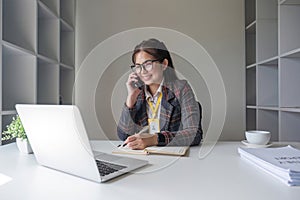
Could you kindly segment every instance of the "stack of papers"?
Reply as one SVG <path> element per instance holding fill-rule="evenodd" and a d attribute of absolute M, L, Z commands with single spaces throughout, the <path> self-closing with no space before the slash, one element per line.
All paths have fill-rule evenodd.
<path fill-rule="evenodd" d="M 241 157 L 251 163 L 278 179 L 284 183 L 290 186 L 300 186 L 300 150 L 297 149 L 289 145 L 289 146 L 274 148 L 259 148 L 255 149 L 253 148 L 238 148 L 238 151 Z"/>

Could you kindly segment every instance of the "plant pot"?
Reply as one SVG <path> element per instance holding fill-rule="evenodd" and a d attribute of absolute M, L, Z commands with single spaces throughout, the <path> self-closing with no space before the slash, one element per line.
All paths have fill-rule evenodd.
<path fill-rule="evenodd" d="M 23 140 L 19 138 L 16 138 L 16 143 L 18 148 L 20 152 L 25 154 L 29 154 L 33 153 L 32 149 L 28 140 L 27 139 L 23 139 Z"/>

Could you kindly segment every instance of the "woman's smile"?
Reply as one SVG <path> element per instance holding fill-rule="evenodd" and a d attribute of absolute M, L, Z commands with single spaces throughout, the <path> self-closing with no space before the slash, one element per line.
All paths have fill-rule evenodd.
<path fill-rule="evenodd" d="M 141 79 L 145 82 L 146 81 L 150 81 L 152 76 L 151 74 L 146 74 L 148 75 L 141 75 Z"/>

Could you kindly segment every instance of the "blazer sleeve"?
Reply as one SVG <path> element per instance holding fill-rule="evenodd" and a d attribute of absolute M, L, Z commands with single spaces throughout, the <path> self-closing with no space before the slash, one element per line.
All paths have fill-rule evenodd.
<path fill-rule="evenodd" d="M 201 141 L 203 133 L 201 124 L 202 116 L 202 112 L 201 105 L 195 99 L 193 91 L 189 84 L 185 81 L 183 87 L 178 87 L 173 89 L 175 94 L 179 94 L 181 95 L 176 95 L 179 100 L 181 109 L 181 117 L 180 121 L 170 119 L 170 123 L 180 123 L 180 127 L 179 130 L 165 130 L 158 133 L 158 143 L 160 146 L 169 145 L 183 146 L 198 145 Z"/>
<path fill-rule="evenodd" d="M 133 108 L 128 108 L 125 103 L 124 103 L 119 121 L 118 123 L 117 130 L 118 137 L 122 140 L 126 140 L 128 136 L 132 135 L 136 133 L 142 129 L 142 128 L 148 124 L 146 107 L 146 103 L 144 99 L 144 93 L 142 92 L 137 96 L 137 101 Z"/>
<path fill-rule="evenodd" d="M 135 132 L 135 124 L 133 120 L 135 117 L 136 113 L 136 109 L 135 107 L 131 108 L 128 108 L 124 102 L 121 115 L 117 128 L 117 133 L 119 138 L 124 141 L 125 140 L 126 140 L 128 136 Z"/>

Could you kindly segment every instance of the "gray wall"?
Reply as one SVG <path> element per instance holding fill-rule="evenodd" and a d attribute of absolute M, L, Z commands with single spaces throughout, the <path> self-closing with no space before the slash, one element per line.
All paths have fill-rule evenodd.
<path fill-rule="evenodd" d="M 124 103 L 126 95 L 124 83 L 129 72 L 130 58 L 130 52 L 121 55 L 107 66 L 101 66 L 102 60 L 92 59 L 87 61 L 87 57 L 97 45 L 114 35 L 131 29 L 143 27 L 160 27 L 175 30 L 184 34 L 195 40 L 203 46 L 217 65 L 224 81 L 227 98 L 227 110 L 225 123 L 220 140 L 240 140 L 244 138 L 243 132 L 245 128 L 245 118 L 244 49 L 244 15 L 243 0 L 150 0 L 78 0 L 76 14 L 76 68 L 78 73 L 83 68 L 81 64 L 99 66 L 103 72 L 95 90 L 94 101 L 89 102 L 84 93 L 86 89 L 90 87 L 90 80 L 94 73 L 76 80 L 75 103 L 80 107 L 89 135 L 91 139 L 116 139 L 116 122 L 119 116 L 121 107 Z M 197 98 L 203 106 L 203 126 L 205 132 L 209 124 L 211 115 L 211 104 L 209 92 L 203 78 L 188 61 L 171 50 L 178 74 L 190 82 L 195 92 Z M 133 49 L 135 45 L 128 41 L 124 41 L 120 46 L 129 46 L 129 49 Z M 87 108 L 86 104 L 91 104 L 95 110 L 96 116 Z M 166 43 L 168 47 L 173 45 Z"/>

